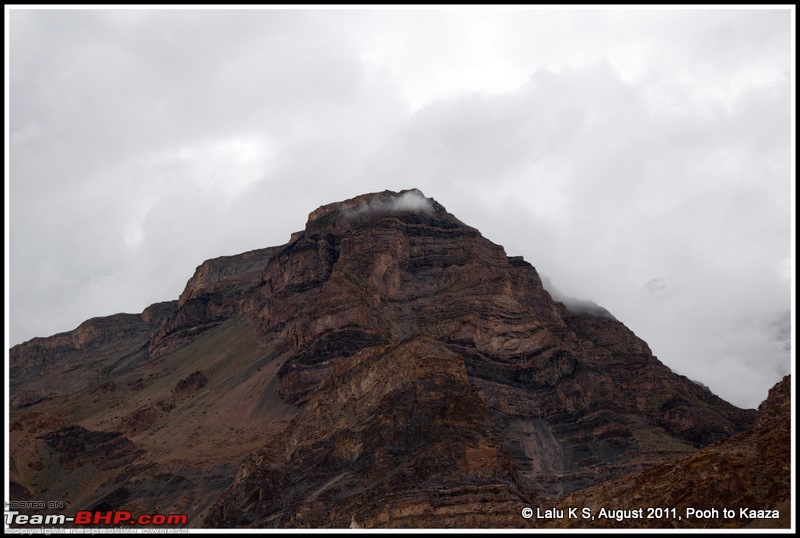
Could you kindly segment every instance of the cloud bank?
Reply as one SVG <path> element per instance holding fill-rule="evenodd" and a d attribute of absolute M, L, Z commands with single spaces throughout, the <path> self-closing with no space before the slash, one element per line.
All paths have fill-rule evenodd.
<path fill-rule="evenodd" d="M 674 10 L 433 9 L 429 10 L 15 10 L 9 12 L 9 92 L 7 204 L 8 344 L 72 329 L 90 317 L 143 310 L 150 303 L 177 298 L 195 267 L 205 259 L 284 243 L 312 208 L 365 193 L 416 186 L 512 255 L 522 255 L 566 295 L 596 302 L 646 340 L 662 362 L 740 406 L 755 407 L 792 364 L 790 352 L 779 346 L 771 323 L 793 309 L 790 292 L 794 273 L 791 94 L 793 75 L 790 9 Z M 397 209 L 424 210 L 422 202 L 410 196 Z M 666 284 L 658 294 L 648 292 L 648 281 Z"/>

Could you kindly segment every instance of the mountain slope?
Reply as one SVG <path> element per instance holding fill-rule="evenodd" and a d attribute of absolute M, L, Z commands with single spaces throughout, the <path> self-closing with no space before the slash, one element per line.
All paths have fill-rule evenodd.
<path fill-rule="evenodd" d="M 671 507 L 681 518 L 628 519 L 621 521 L 612 518 L 589 520 L 577 519 L 552 522 L 554 526 L 605 528 L 623 527 L 652 528 L 789 528 L 791 520 L 791 392 L 790 377 L 786 376 L 770 390 L 768 398 L 760 405 L 757 423 L 753 429 L 738 434 L 724 442 L 717 442 L 681 459 L 656 465 L 640 473 L 626 476 L 571 494 L 559 502 L 562 507 L 578 506 L 590 508 L 596 515 L 602 507 Z M 687 517 L 687 509 L 706 510 L 710 517 Z M 725 517 L 724 508 L 731 511 L 731 517 Z"/>
<path fill-rule="evenodd" d="M 80 506 L 150 507 L 166 513 L 191 501 L 193 526 L 340 527 L 353 523 L 371 527 L 513 527 L 533 524 L 519 515 L 521 507 L 550 502 L 570 493 L 686 455 L 752 427 L 756 411 L 738 409 L 664 366 L 641 340 L 600 306 L 553 301 L 533 266 L 486 239 L 417 190 L 369 194 L 317 208 L 288 244 L 210 260 L 199 266 L 178 301 L 157 308 L 161 315 L 132 333 L 108 331 L 102 353 L 71 352 L 46 360 L 41 349 L 62 345 L 63 334 L 12 348 L 12 390 L 18 403 L 12 410 L 12 477 L 20 494 L 41 495 L 45 486 Z M 75 468 L 68 444 L 52 440 L 72 437 L 98 440 L 96 459 Z M 148 491 L 165 473 L 181 477 L 170 498 L 148 498 Z M 69 371 L 77 372 L 64 389 L 49 390 Z M 109 467 L 92 479 L 90 471 L 99 465 Z M 87 481 L 85 490 L 69 485 Z"/>

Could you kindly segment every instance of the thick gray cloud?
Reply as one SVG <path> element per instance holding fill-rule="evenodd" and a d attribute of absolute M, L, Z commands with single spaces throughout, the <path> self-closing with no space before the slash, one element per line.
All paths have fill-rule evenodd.
<path fill-rule="evenodd" d="M 10 344 L 71 329 L 89 317 L 141 310 L 152 302 L 176 298 L 197 265 L 207 258 L 284 243 L 315 207 L 366 192 L 417 187 L 513 255 L 523 255 L 564 294 L 597 301 L 647 341 L 661 361 L 738 405 L 755 407 L 791 365 L 785 342 L 792 280 L 791 11 L 787 9 L 655 10 L 426 9 L 358 10 L 11 10 L 9 42 L 8 327 Z"/>

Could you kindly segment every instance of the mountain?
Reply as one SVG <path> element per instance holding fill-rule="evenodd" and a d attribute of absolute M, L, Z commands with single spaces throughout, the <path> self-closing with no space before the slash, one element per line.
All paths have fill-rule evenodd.
<path fill-rule="evenodd" d="M 602 507 L 625 506 L 669 507 L 684 515 L 683 519 L 668 518 L 614 519 L 565 519 L 548 523 L 556 527 L 613 528 L 617 527 L 658 528 L 789 528 L 791 512 L 791 379 L 787 376 L 770 390 L 769 397 L 759 406 L 757 424 L 750 430 L 738 434 L 723 442 L 717 442 L 680 459 L 659 464 L 639 473 L 628 475 L 570 494 L 558 503 L 563 507 L 576 506 L 587 507 L 596 515 Z M 685 517 L 689 509 L 706 511 L 707 517 Z"/>
<path fill-rule="evenodd" d="M 663 365 L 644 342 L 603 308 L 588 301 L 554 300 L 531 263 L 512 256 L 415 189 L 368 194 L 317 208 L 287 244 L 206 261 L 197 268 L 178 300 L 151 306 L 141 314 L 90 319 L 74 331 L 23 343 L 11 349 L 11 477 L 13 498 L 68 500 L 71 509 L 121 509 L 133 512 L 186 513 L 193 527 L 531 527 L 540 523 L 520 516 L 522 507 L 554 505 L 565 496 L 675 462 L 757 428 L 757 411 L 737 408 Z"/>

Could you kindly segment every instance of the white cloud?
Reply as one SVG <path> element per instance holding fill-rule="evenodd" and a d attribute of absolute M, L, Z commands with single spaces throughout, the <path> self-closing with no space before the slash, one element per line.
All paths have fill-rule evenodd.
<path fill-rule="evenodd" d="M 196 266 L 205 259 L 285 242 L 315 207 L 363 193 L 417 187 L 513 255 L 523 255 L 566 294 L 596 301 L 646 339 L 662 361 L 738 404 L 755 406 L 790 361 L 770 344 L 761 320 L 787 309 L 791 274 L 791 38 L 789 10 L 579 9 L 279 10 L 12 10 L 10 20 L 9 123 L 10 343 L 74 328 L 87 317 L 142 309 L 152 302 L 176 298 Z M 655 303 L 642 296 L 643 285 L 664 276 L 670 293 Z"/>
<path fill-rule="evenodd" d="M 429 199 L 424 196 L 419 190 L 409 190 L 397 196 L 379 197 L 360 204 L 347 211 L 345 214 L 350 218 L 356 218 L 363 215 L 377 215 L 385 213 L 404 212 L 410 212 L 433 213 L 434 209 L 433 205 Z"/>

